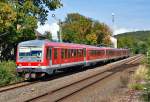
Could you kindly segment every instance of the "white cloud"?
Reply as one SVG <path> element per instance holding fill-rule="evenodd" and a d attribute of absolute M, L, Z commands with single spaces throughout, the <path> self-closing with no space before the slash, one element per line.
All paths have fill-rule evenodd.
<path fill-rule="evenodd" d="M 128 32 L 137 31 L 139 30 L 137 29 L 133 29 L 121 28 L 115 28 L 113 35 L 114 34 L 115 35 Z"/>
<path fill-rule="evenodd" d="M 57 33 L 59 30 L 59 25 L 57 23 L 53 23 L 51 24 L 45 23 L 45 25 L 40 25 L 38 22 L 38 26 L 37 31 L 41 33 L 42 34 L 44 34 L 45 31 L 48 31 L 52 33 L 52 39 L 57 40 L 58 38 L 57 37 Z"/>

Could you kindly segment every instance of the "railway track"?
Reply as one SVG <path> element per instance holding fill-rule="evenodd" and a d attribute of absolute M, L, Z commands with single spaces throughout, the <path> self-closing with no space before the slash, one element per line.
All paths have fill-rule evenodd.
<path fill-rule="evenodd" d="M 107 66 L 101 66 L 105 69 L 98 72 L 94 72 L 94 73 L 87 76 L 83 78 L 77 80 L 71 83 L 61 86 L 48 92 L 44 93 L 30 99 L 26 100 L 26 102 L 35 102 L 37 101 L 44 102 L 42 101 L 46 102 L 44 101 L 52 102 L 56 102 L 64 99 L 84 89 L 94 84 L 111 76 L 116 73 L 124 70 L 128 68 L 120 67 L 123 65 L 132 64 L 139 60 L 140 60 L 144 57 L 141 55 L 137 55 L 139 56 L 136 56 L 120 61 L 115 62 L 111 64 L 105 65 Z"/>
<path fill-rule="evenodd" d="M 27 82 L 23 81 L 25 82 L 20 82 L 8 85 L 0 88 L 0 93 L 4 92 L 18 88 L 27 86 L 32 84 L 37 83 L 37 81 L 33 82 Z"/>
<path fill-rule="evenodd" d="M 40 83 L 42 79 L 42 81 L 47 80 L 48 80 L 48 81 L 56 79 L 67 75 L 73 74 L 78 72 L 79 71 L 75 71 L 70 73 L 66 72 L 62 73 L 64 72 L 60 73 L 58 73 L 50 76 L 46 78 L 43 78 L 32 81 L 31 82 L 25 81 L 15 83 L 0 87 L 0 93 L 8 91 L 19 88 L 27 86 L 38 83 L 39 81 Z"/>

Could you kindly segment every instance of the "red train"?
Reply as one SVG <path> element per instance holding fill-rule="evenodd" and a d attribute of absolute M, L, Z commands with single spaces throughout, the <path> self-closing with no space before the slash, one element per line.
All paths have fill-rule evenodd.
<path fill-rule="evenodd" d="M 79 44 L 67 43 L 51 42 L 47 40 L 30 40 L 32 41 L 27 41 L 19 43 L 17 52 L 17 56 L 16 61 L 17 69 L 16 69 L 19 74 L 24 76 L 26 78 L 35 78 L 38 76 L 43 76 L 46 74 L 51 74 L 57 70 L 60 69 L 67 68 L 75 66 L 81 66 L 86 67 L 84 66 L 89 66 L 98 62 L 103 62 L 107 61 L 120 59 L 125 58 L 129 56 L 129 50 L 127 49 L 120 49 L 105 47 L 98 47 L 87 45 Z"/>

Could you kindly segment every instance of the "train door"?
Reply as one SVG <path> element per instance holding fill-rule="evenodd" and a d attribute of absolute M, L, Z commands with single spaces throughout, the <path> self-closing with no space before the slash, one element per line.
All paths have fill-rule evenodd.
<path fill-rule="evenodd" d="M 86 59 L 87 61 L 86 54 L 86 48 L 84 48 L 83 50 L 84 62 L 85 66 L 86 64 Z"/>
<path fill-rule="evenodd" d="M 50 47 L 48 48 L 47 49 L 47 55 L 46 56 L 48 65 L 51 66 L 52 64 L 52 48 Z"/>
<path fill-rule="evenodd" d="M 59 52 L 59 48 L 53 48 L 52 53 L 52 63 L 53 65 L 60 64 L 60 62 L 59 55 L 60 57 Z"/>

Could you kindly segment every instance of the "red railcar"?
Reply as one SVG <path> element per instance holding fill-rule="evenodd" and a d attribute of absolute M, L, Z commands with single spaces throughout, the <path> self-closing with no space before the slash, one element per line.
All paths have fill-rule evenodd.
<path fill-rule="evenodd" d="M 98 47 L 87 45 L 79 44 L 67 43 L 51 42 L 47 40 L 30 40 L 32 41 L 27 41 L 19 43 L 18 48 L 16 61 L 17 67 L 17 71 L 19 74 L 23 74 L 26 78 L 31 77 L 35 77 L 38 75 L 43 76 L 41 75 L 47 74 L 51 74 L 56 71 L 56 70 L 74 66 L 88 66 L 95 63 L 100 62 L 102 62 L 110 60 L 115 60 L 128 57 L 129 55 L 129 50 L 125 49 L 120 49 L 104 47 Z"/>

